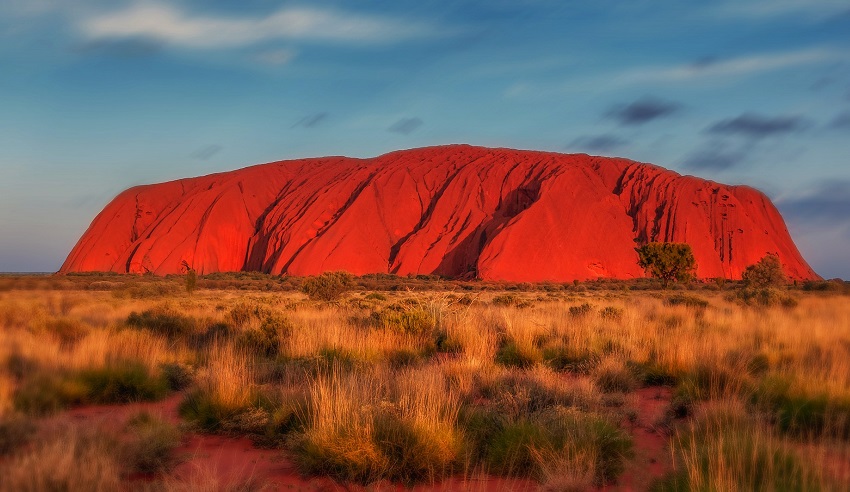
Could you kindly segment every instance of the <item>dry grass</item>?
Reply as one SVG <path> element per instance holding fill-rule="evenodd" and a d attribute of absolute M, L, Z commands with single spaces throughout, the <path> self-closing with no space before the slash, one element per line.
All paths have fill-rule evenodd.
<path fill-rule="evenodd" d="M 58 391 L 62 405 L 91 402 L 93 374 L 132 364 L 155 380 L 176 366 L 193 375 L 182 415 L 206 430 L 245 433 L 291 450 L 305 470 L 365 483 L 384 478 L 408 482 L 433 481 L 449 475 L 499 471 L 537 478 L 546 490 L 578 490 L 613 479 L 606 466 L 616 469 L 617 452 L 593 446 L 600 426 L 617 425 L 636 407 L 633 389 L 646 384 L 675 385 L 674 406 L 662 427 L 674 432 L 671 444 L 678 468 L 666 485 L 677 491 L 677 480 L 697 490 L 735 490 L 734 477 L 758 466 L 764 473 L 753 479 L 754 486 L 778 490 L 786 483 L 825 486 L 835 482 L 828 464 L 850 460 L 850 304 L 844 296 L 799 293 L 797 307 L 750 308 L 726 300 L 720 293 L 703 293 L 688 302 L 666 302 L 667 293 L 592 292 L 512 293 L 510 303 L 492 301 L 503 293 L 479 293 L 465 299 L 442 292 L 351 294 L 334 304 L 312 302 L 297 293 L 198 291 L 192 297 L 163 291 L 152 282 L 141 291 L 0 291 L 0 419 L 13 414 L 20 397 L 45 380 L 44 399 Z M 48 466 L 84 466 L 78 457 L 84 455 L 96 465 L 79 479 L 110 483 L 109 459 L 95 457 L 100 447 L 71 434 L 65 448 L 52 441 L 13 454 L 9 460 L 38 477 Z M 127 325 L 129 315 L 148 311 L 173 313 L 191 322 L 174 333 Z M 497 439 L 523 445 L 522 467 L 489 466 Z M 540 429 L 576 416 L 568 428 L 591 444 L 571 448 Z M 762 458 L 765 454 L 788 456 L 792 466 Z M 749 416 L 743 423 L 717 417 L 723 413 Z M 734 431 L 747 438 L 751 447 L 735 446 Z M 263 322 L 272 319 L 278 328 L 264 332 Z M 100 386 L 122 383 L 101 375 Z M 770 482 L 771 478 L 791 476 L 796 482 Z"/>

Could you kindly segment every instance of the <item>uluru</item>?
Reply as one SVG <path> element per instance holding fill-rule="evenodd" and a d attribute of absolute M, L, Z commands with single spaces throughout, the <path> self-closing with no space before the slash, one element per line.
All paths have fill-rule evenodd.
<path fill-rule="evenodd" d="M 634 247 L 649 242 L 684 242 L 690 244 L 697 260 L 697 277 L 739 279 L 745 268 L 770 253 L 779 257 L 788 278 L 802 280 L 819 278 L 800 255 L 779 212 L 764 194 L 748 186 L 729 186 L 626 159 L 457 145 L 399 151 L 368 159 L 333 157 L 280 161 L 212 175 L 134 187 L 121 193 L 99 213 L 66 259 L 59 272 L 106 271 L 124 273 L 176 274 L 190 267 L 201 273 L 249 271 L 302 276 L 340 270 L 353 273 L 434 274 L 449 277 L 504 281 L 567 281 L 603 278 L 624 279 L 644 277 Z"/>

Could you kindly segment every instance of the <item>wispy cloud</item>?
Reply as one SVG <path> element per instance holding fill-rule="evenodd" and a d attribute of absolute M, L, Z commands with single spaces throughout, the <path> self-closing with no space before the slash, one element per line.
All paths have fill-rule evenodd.
<path fill-rule="evenodd" d="M 399 133 L 404 135 L 408 135 L 415 131 L 422 126 L 423 122 L 420 118 L 416 117 L 410 118 L 403 118 L 397 121 L 388 128 L 388 132 Z"/>
<path fill-rule="evenodd" d="M 255 61 L 267 65 L 283 65 L 288 63 L 294 59 L 297 54 L 295 50 L 284 48 L 275 49 L 258 52 L 251 58 Z"/>
<path fill-rule="evenodd" d="M 728 18 L 749 18 L 762 20 L 768 17 L 781 16 L 793 16 L 818 19 L 828 18 L 834 15 L 850 11 L 850 6 L 845 0 L 735 0 L 715 6 L 714 11 L 718 16 Z"/>
<path fill-rule="evenodd" d="M 123 10 L 82 18 L 78 27 L 88 39 L 117 38 L 148 38 L 188 48 L 206 48 L 237 47 L 275 40 L 293 40 L 338 42 L 384 43 L 438 35 L 438 29 L 425 23 L 386 16 L 368 15 L 332 9 L 323 9 L 304 7 L 287 7 L 264 16 L 252 17 L 231 17 L 189 13 L 166 4 L 154 3 L 137 3 Z"/>
<path fill-rule="evenodd" d="M 301 127 L 306 128 L 311 128 L 315 127 L 325 121 L 329 117 L 329 113 L 325 112 L 321 112 L 302 117 L 300 120 L 293 124 L 291 128 Z"/>
<path fill-rule="evenodd" d="M 815 48 L 781 53 L 761 54 L 724 59 L 711 57 L 698 60 L 692 63 L 672 66 L 660 66 L 644 67 L 625 71 L 616 78 L 621 84 L 627 84 L 649 82 L 684 82 L 700 79 L 740 76 L 801 66 L 821 62 L 849 58 L 846 52 L 822 48 Z"/>
<path fill-rule="evenodd" d="M 195 151 L 191 154 L 191 157 L 199 160 L 206 161 L 213 157 L 220 152 L 223 148 L 222 146 L 215 144 L 211 144 L 200 148 Z"/>

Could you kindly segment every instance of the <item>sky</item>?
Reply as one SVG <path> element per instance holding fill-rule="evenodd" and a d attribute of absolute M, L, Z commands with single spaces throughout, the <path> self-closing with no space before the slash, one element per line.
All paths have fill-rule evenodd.
<path fill-rule="evenodd" d="M 0 271 L 56 271 L 96 214 L 119 192 L 131 186 L 234 169 L 261 162 L 330 155 L 369 157 L 400 149 L 453 143 L 626 157 L 729 184 L 747 184 L 763 190 L 780 209 L 803 256 L 824 278 L 850 278 L 850 3 L 846 0 L 595 0 L 375 0 L 371 1 L 173 0 L 0 0 Z"/>

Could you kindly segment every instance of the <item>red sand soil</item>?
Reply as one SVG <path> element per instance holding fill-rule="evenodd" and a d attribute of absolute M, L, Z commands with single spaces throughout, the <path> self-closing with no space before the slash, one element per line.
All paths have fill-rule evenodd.
<path fill-rule="evenodd" d="M 672 457 L 668 437 L 662 429 L 658 429 L 657 425 L 664 415 L 669 406 L 672 395 L 672 389 L 667 387 L 650 387 L 639 389 L 636 393 L 638 398 L 637 417 L 634 422 L 624 422 L 623 426 L 630 431 L 634 444 L 635 457 L 626 463 L 624 471 L 618 479 L 617 483 L 602 487 L 600 491 L 624 491 L 647 490 L 654 480 L 660 478 L 673 469 Z"/>
<path fill-rule="evenodd" d="M 65 261 L 60 272 L 101 271 L 166 274 L 183 272 L 184 262 L 201 274 L 248 270 L 276 274 L 309 275 L 338 269 L 354 273 L 437 274 L 452 277 L 515 281 L 564 281 L 604 278 L 642 278 L 634 244 L 652 241 L 687 242 L 694 248 L 700 278 L 740 278 L 743 269 L 769 253 L 778 255 L 791 279 L 818 279 L 798 252 L 778 211 L 765 195 L 749 187 L 724 185 L 623 159 L 454 145 L 401 151 L 370 159 L 335 157 L 274 162 L 225 173 L 131 188 L 114 199 L 96 218 Z"/>

